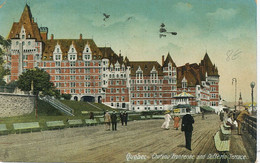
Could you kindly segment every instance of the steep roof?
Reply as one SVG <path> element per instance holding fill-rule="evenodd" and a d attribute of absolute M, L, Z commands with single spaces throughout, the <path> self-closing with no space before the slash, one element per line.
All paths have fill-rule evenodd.
<path fill-rule="evenodd" d="M 200 67 L 195 63 L 190 65 L 190 64 L 187 63 L 183 66 L 177 67 L 177 87 L 182 87 L 182 81 L 184 77 L 187 81 L 188 87 L 193 87 L 201 83 L 201 78 L 199 73 L 199 69 L 196 68 Z"/>
<path fill-rule="evenodd" d="M 120 54 L 119 56 L 110 48 L 112 47 L 99 47 L 100 50 L 102 54 L 103 58 L 109 59 L 109 67 L 112 66 L 114 66 L 117 62 L 120 64 L 120 68 L 123 64 L 126 65 L 124 60 L 122 56 Z"/>
<path fill-rule="evenodd" d="M 168 65 L 168 63 L 172 63 L 172 66 L 175 67 L 176 67 L 176 65 L 172 59 L 169 53 L 168 54 L 164 62 L 163 67 L 167 67 Z"/>
<path fill-rule="evenodd" d="M 207 75 L 210 76 L 219 76 L 218 71 L 218 70 L 215 65 L 213 65 L 207 53 L 206 53 L 203 59 L 200 64 L 203 68 L 205 70 L 201 70 L 206 72 L 203 73 L 207 72 Z"/>
<path fill-rule="evenodd" d="M 160 64 L 156 61 L 130 61 L 129 64 L 131 68 L 131 75 L 136 75 L 136 72 L 139 67 L 140 67 L 143 72 L 143 75 L 146 76 L 150 76 L 150 73 L 153 68 L 154 67 L 157 71 L 159 76 L 162 76 L 163 74 L 162 68 Z"/>
<path fill-rule="evenodd" d="M 66 56 L 67 57 L 70 46 L 73 44 L 77 52 L 78 58 L 80 61 L 82 58 L 82 54 L 85 47 L 88 44 L 91 50 L 93 56 L 94 61 L 96 59 L 102 59 L 102 54 L 99 49 L 96 45 L 94 41 L 91 39 L 50 39 L 52 40 L 48 40 L 44 41 L 43 61 L 44 60 L 52 60 L 51 57 L 53 57 L 53 52 L 55 48 L 56 45 L 59 44 L 61 48 L 63 58 L 64 60 Z"/>
<path fill-rule="evenodd" d="M 38 26 L 38 24 L 33 20 L 31 11 L 29 6 L 26 4 L 23 12 L 20 18 L 19 22 L 14 22 L 8 36 L 8 39 L 11 39 L 16 37 L 16 34 L 20 34 L 22 26 L 25 28 L 25 31 L 27 35 L 26 37 L 28 38 L 29 33 L 31 36 L 31 38 L 35 38 L 38 41 L 42 41 L 40 33 Z"/>

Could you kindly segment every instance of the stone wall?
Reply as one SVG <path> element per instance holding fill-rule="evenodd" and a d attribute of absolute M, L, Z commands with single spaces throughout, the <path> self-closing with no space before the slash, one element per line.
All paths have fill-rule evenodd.
<path fill-rule="evenodd" d="M 22 95 L 7 93 L 0 93 L 0 117 L 7 117 L 18 116 L 31 113 L 34 109 L 34 104 L 35 96 L 29 95 Z"/>

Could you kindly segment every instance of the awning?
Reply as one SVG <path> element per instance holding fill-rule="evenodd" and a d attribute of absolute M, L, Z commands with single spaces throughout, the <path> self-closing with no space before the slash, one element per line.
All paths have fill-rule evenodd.
<path fill-rule="evenodd" d="M 175 108 L 191 108 L 191 105 L 187 104 L 179 104 L 175 106 L 173 107 Z"/>
<path fill-rule="evenodd" d="M 216 110 L 208 106 L 201 106 L 200 108 L 205 110 L 208 111 L 214 111 Z"/>
<path fill-rule="evenodd" d="M 175 96 L 173 97 L 175 98 L 194 98 L 194 96 L 186 92 L 183 92 L 179 94 Z"/>

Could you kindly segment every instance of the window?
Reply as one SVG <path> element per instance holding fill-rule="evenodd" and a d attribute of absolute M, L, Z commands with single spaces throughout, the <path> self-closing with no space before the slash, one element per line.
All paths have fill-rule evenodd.
<path fill-rule="evenodd" d="M 90 66 L 90 62 L 88 61 L 86 61 L 85 64 L 85 66 Z"/>
<path fill-rule="evenodd" d="M 56 69 L 55 72 L 57 74 L 61 73 L 61 69 Z"/>
<path fill-rule="evenodd" d="M 86 48 L 86 52 L 89 52 L 89 48 Z"/>
<path fill-rule="evenodd" d="M 84 59 L 86 60 L 90 60 L 90 55 L 86 54 L 88 55 L 84 55 Z"/>
<path fill-rule="evenodd" d="M 61 55 L 55 55 L 55 60 L 61 60 Z"/>
<path fill-rule="evenodd" d="M 119 101 L 119 96 L 117 96 L 116 99 L 116 101 Z"/>
<path fill-rule="evenodd" d="M 70 87 L 75 87 L 76 85 L 76 83 L 75 82 L 71 82 L 70 85 Z"/>
<path fill-rule="evenodd" d="M 25 37 L 25 35 L 22 35 L 22 39 L 26 38 Z"/>
<path fill-rule="evenodd" d="M 76 62 L 75 61 L 71 61 L 70 64 L 70 66 L 76 66 Z"/>
<path fill-rule="evenodd" d="M 70 73 L 73 74 L 77 73 L 76 72 L 76 69 L 70 69 Z"/>
<path fill-rule="evenodd" d="M 75 76 L 71 76 L 70 78 L 71 80 L 75 80 L 77 78 Z"/>
<path fill-rule="evenodd" d="M 60 66 L 62 64 L 59 62 L 55 62 L 55 66 Z"/>
<path fill-rule="evenodd" d="M 76 60 L 76 55 L 70 55 L 69 58 L 69 60 Z"/>
<path fill-rule="evenodd" d="M 25 44 L 24 40 L 22 43 L 23 47 Z"/>
<path fill-rule="evenodd" d="M 71 93 L 74 94 L 75 93 L 75 89 L 71 89 Z"/>
<path fill-rule="evenodd" d="M 16 41 L 16 45 L 20 44 L 18 43 L 20 42 Z"/>
<path fill-rule="evenodd" d="M 28 43 L 29 47 L 31 44 L 30 40 Z"/>

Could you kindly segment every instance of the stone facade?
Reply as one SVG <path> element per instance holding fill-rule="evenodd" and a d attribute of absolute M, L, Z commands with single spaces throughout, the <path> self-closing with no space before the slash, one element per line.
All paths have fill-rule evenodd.
<path fill-rule="evenodd" d="M 21 95 L 5 93 L 1 93 L 0 96 L 0 117 L 9 117 L 18 116 L 22 115 L 29 114 L 34 110 L 34 104 L 35 96 L 29 95 Z"/>

